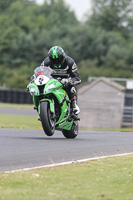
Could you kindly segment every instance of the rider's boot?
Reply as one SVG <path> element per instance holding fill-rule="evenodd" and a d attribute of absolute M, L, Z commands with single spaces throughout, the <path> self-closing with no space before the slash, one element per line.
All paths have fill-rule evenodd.
<path fill-rule="evenodd" d="M 71 99 L 71 104 L 74 114 L 78 115 L 80 112 L 79 106 L 78 106 L 76 101 L 76 97 L 75 97 Z"/>

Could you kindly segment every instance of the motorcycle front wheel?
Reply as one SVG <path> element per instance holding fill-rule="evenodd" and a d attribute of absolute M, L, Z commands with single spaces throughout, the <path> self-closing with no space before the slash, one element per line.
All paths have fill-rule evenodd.
<path fill-rule="evenodd" d="M 78 133 L 78 123 L 76 123 L 74 122 L 71 129 L 69 130 L 63 130 L 62 132 L 65 137 L 69 139 L 75 139 L 73 138 L 77 137 Z"/>
<path fill-rule="evenodd" d="M 52 115 L 50 111 L 50 107 L 48 102 L 44 101 L 45 102 L 41 102 L 40 105 L 40 117 L 42 125 L 44 131 L 47 136 L 52 136 L 54 134 L 55 130 L 55 126 L 54 121 L 52 117 Z"/>

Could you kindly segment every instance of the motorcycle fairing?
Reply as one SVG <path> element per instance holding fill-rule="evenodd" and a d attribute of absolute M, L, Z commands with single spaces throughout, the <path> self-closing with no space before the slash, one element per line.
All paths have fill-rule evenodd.
<path fill-rule="evenodd" d="M 49 102 L 50 107 L 50 111 L 53 113 L 55 112 L 55 108 L 54 101 L 51 99 L 47 97 L 50 96 L 55 96 L 59 103 L 60 108 L 61 110 L 61 114 L 57 122 L 55 122 L 55 126 L 57 130 L 70 130 L 72 126 L 73 122 L 73 120 L 71 120 L 69 121 L 68 119 L 70 115 L 70 103 L 67 103 L 67 102 L 69 99 L 68 94 L 63 89 L 63 85 L 57 80 L 53 78 L 50 78 L 47 83 L 45 82 L 42 96 L 43 95 L 41 100 L 38 99 L 38 96 L 40 96 L 40 94 L 38 86 L 33 82 L 29 84 L 29 90 L 33 97 L 33 102 L 37 108 L 39 116 L 40 114 L 40 105 L 39 100 L 40 102 L 45 101 Z M 41 78 L 40 80 L 40 84 L 41 86 L 43 81 Z"/>

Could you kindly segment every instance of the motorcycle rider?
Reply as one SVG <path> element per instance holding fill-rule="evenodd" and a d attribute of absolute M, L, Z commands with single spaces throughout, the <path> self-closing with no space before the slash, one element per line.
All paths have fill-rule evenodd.
<path fill-rule="evenodd" d="M 63 84 L 67 84 L 66 88 L 65 89 L 67 92 L 71 101 L 71 105 L 74 113 L 77 115 L 81 112 L 80 111 L 78 104 L 77 106 L 76 95 L 76 90 L 74 86 L 75 85 L 79 84 L 81 81 L 79 74 L 77 70 L 77 66 L 73 59 L 71 57 L 67 56 L 63 49 L 59 46 L 53 46 L 48 52 L 48 57 L 46 57 L 44 61 L 43 61 L 41 65 L 42 67 L 45 66 L 49 67 L 54 70 L 57 75 L 57 77 L 61 79 L 60 82 Z M 62 75 L 60 78 L 60 74 L 62 74 L 64 73 L 64 79 Z M 34 74 L 31 79 L 31 82 L 34 78 Z M 70 76 L 67 78 L 65 78 L 67 76 L 65 76 L 66 74 Z"/>

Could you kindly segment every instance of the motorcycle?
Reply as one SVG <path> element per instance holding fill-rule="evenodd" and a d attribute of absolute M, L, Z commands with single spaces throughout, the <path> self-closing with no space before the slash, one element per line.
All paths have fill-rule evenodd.
<path fill-rule="evenodd" d="M 73 138 L 77 137 L 78 133 L 78 122 L 79 118 L 73 112 L 71 106 L 71 101 L 70 101 L 67 93 L 65 90 L 65 84 L 64 86 L 56 76 L 65 77 L 69 75 L 63 73 L 59 73 L 61 74 L 55 73 L 55 71 L 48 67 L 37 67 L 35 71 L 35 76 L 36 78 L 28 85 L 28 89 L 33 98 L 33 102 L 40 118 L 41 123 L 44 131 L 47 136 L 52 136 L 56 130 L 62 131 L 63 134 L 65 138 Z"/>

